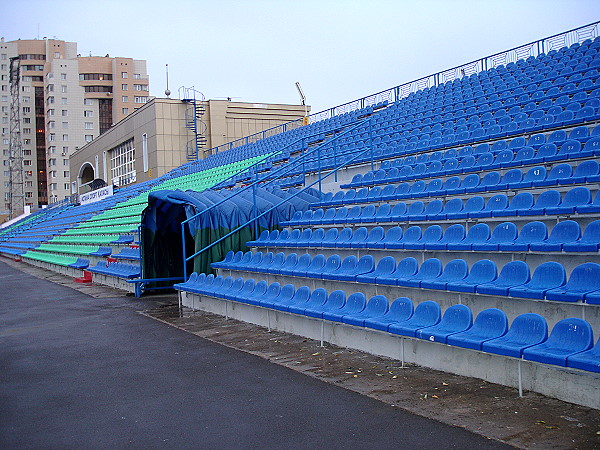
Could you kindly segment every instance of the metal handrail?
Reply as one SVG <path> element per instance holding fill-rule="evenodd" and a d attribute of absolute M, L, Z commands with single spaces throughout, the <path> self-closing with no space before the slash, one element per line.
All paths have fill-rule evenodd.
<path fill-rule="evenodd" d="M 600 20 L 592 23 L 497 53 L 399 85 L 310 115 L 311 123 L 327 119 L 385 101 L 396 102 L 419 90 L 429 87 L 437 86 L 447 82 L 480 72 L 530 56 L 537 56 L 568 44 L 581 43 L 586 39 L 600 36 L 599 24 Z M 282 130 L 269 135 L 278 134 L 287 131 L 288 127 L 298 123 L 304 119 L 298 119 L 212 148 L 208 151 L 214 153 L 248 143 L 250 138 L 259 136 L 266 137 L 266 133 L 273 132 L 278 129 Z"/>
<path fill-rule="evenodd" d="M 314 153 L 319 153 L 322 146 L 326 145 L 338 139 L 367 122 L 372 125 L 372 117 L 362 120 L 354 126 L 344 131 L 328 141 L 303 154 L 303 155 L 292 162 L 279 168 L 275 173 L 270 173 L 248 185 L 241 190 L 191 217 L 181 223 L 183 262 L 184 278 L 187 279 L 187 262 L 247 226 L 253 223 L 257 223 L 256 221 L 267 213 L 318 183 L 321 184 L 322 180 L 332 174 L 336 174 L 342 168 L 351 163 L 367 152 L 371 152 L 371 160 L 372 162 L 373 145 L 371 139 L 369 147 L 348 160 L 344 161 L 326 174 L 300 190 L 296 193 L 278 203 L 259 215 L 255 215 L 255 217 L 233 231 L 213 242 L 206 247 L 187 257 L 185 251 L 185 224 L 212 208 L 249 189 L 253 188 L 278 172 L 284 170 L 283 176 L 303 163 L 305 159 Z M 272 183 L 278 179 L 277 177 L 265 182 L 265 186 Z M 320 165 L 318 170 L 320 175 L 321 171 Z"/>

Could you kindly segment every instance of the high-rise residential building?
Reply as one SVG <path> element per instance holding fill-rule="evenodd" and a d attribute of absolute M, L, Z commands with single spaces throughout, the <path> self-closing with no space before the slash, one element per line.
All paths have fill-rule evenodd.
<path fill-rule="evenodd" d="M 147 102 L 149 94 L 149 83 L 145 61 L 130 58 L 103 56 L 81 56 L 77 51 L 77 43 L 54 39 L 5 41 L 3 37 L 0 41 L 0 112 L 2 167 L 0 175 L 0 215 L 8 214 L 10 207 L 10 136 L 15 117 L 11 115 L 11 105 L 19 105 L 23 169 L 22 185 L 25 199 L 24 203 L 34 208 L 61 200 L 71 195 L 69 164 L 69 155 L 107 130 L 113 125 Z M 15 103 L 16 90 L 11 89 L 10 63 L 14 68 L 19 67 L 18 98 Z"/>

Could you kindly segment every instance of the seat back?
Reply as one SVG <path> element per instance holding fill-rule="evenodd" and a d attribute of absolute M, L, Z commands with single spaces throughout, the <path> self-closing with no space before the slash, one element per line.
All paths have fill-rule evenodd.
<path fill-rule="evenodd" d="M 548 231 L 546 225 L 542 222 L 538 221 L 534 221 L 528 223 L 523 226 L 515 242 L 521 243 L 525 243 L 540 242 L 546 239 L 548 235 Z"/>
<path fill-rule="evenodd" d="M 589 323 L 583 319 L 575 318 L 567 318 L 556 323 L 546 343 L 547 347 L 566 350 L 570 352 L 579 352 L 587 350 L 593 347 L 593 331 Z"/>
<path fill-rule="evenodd" d="M 554 207 L 559 205 L 561 201 L 561 196 L 559 192 L 555 190 L 548 190 L 541 193 L 536 200 L 535 208 L 543 208 Z"/>
<path fill-rule="evenodd" d="M 410 319 L 414 312 L 414 308 L 412 300 L 406 297 L 400 297 L 395 299 L 389 307 L 388 313 L 385 315 L 388 317 L 392 317 L 398 321 L 402 321 Z"/>
<path fill-rule="evenodd" d="M 493 281 L 497 278 L 497 269 L 496 265 L 493 261 L 486 259 L 475 262 L 471 268 L 469 275 L 465 278 L 465 282 L 473 284 L 484 284 Z"/>
<path fill-rule="evenodd" d="M 502 310 L 495 308 L 488 308 L 479 313 L 476 318 L 471 329 L 473 334 L 498 337 L 506 334 L 508 330 L 508 320 L 506 315 Z"/>
<path fill-rule="evenodd" d="M 460 304 L 456 304 L 447 308 L 438 326 L 441 328 L 453 330 L 463 330 L 471 328 L 473 319 L 471 309 L 465 305 Z"/>
<path fill-rule="evenodd" d="M 517 285 L 524 284 L 530 281 L 530 270 L 528 264 L 522 261 L 516 260 L 509 262 L 503 266 L 498 277 L 497 282 L 501 284 Z"/>
<path fill-rule="evenodd" d="M 440 305 L 433 301 L 425 301 L 418 304 L 408 322 L 414 325 L 419 325 L 425 327 L 434 325 L 438 323 L 441 319 L 441 310 Z"/>
<path fill-rule="evenodd" d="M 406 257 L 399 261 L 397 266 L 392 275 L 398 278 L 402 278 L 414 276 L 417 272 L 419 267 L 418 262 L 414 257 Z"/>
<path fill-rule="evenodd" d="M 559 263 L 552 261 L 547 261 L 536 268 L 532 276 L 530 281 L 526 286 L 531 288 L 538 289 L 540 288 L 545 289 L 550 289 L 564 285 L 566 281 L 566 273 L 564 267 Z"/>
<path fill-rule="evenodd" d="M 425 260 L 419 269 L 418 273 L 415 276 L 415 278 L 422 279 L 431 279 L 439 277 L 442 272 L 442 264 L 440 260 L 436 258 L 430 258 Z"/>
<path fill-rule="evenodd" d="M 372 296 L 367 303 L 364 312 L 367 315 L 371 317 L 377 317 L 386 314 L 389 308 L 389 302 L 386 296 L 381 295 Z"/>

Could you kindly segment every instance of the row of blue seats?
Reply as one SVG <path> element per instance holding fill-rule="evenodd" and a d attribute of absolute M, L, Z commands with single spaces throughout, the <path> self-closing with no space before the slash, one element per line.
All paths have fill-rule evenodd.
<path fill-rule="evenodd" d="M 509 328 L 507 315 L 496 307 L 481 311 L 474 320 L 471 310 L 465 305 L 452 305 L 442 315 L 440 305 L 432 301 L 420 302 L 415 309 L 413 302 L 405 297 L 396 298 L 390 305 L 386 296 L 378 295 L 366 300 L 364 293 L 356 292 L 347 297 L 342 290 L 333 291 L 328 296 L 326 289 L 318 288 L 311 292 L 307 285 L 296 289 L 291 283 L 282 287 L 278 281 L 269 285 L 263 280 L 257 282 L 253 279 L 234 278 L 192 273 L 188 281 L 174 286 L 179 290 L 215 297 L 319 319 L 388 332 L 397 335 L 413 337 L 460 347 L 539 362 L 595 372 L 600 372 L 600 341 L 594 346 L 593 331 L 589 323 L 584 320 L 576 318 L 563 319 L 556 324 L 548 338 L 548 327 L 544 318 L 538 314 L 528 313 L 517 316 Z"/>
<path fill-rule="evenodd" d="M 115 262 L 99 261 L 96 266 L 90 267 L 87 270 L 91 272 L 111 276 L 128 279 L 139 278 L 141 275 L 141 268 L 139 264 L 132 264 Z"/>
<path fill-rule="evenodd" d="M 404 166 L 400 169 L 392 168 L 386 171 L 381 169 L 373 173 L 368 173 L 363 176 L 355 175 L 350 183 L 341 185 L 341 189 L 352 188 L 357 188 L 365 186 L 371 187 L 382 184 L 402 182 L 418 179 L 429 178 L 473 172 L 481 172 L 501 168 L 507 168 L 544 162 L 548 163 L 566 159 L 583 158 L 593 156 L 596 151 L 600 154 L 600 138 L 595 142 L 589 141 L 595 146 L 583 151 L 575 150 L 568 144 L 564 144 L 558 152 L 554 144 L 546 144 L 536 152 L 532 147 L 524 147 L 515 154 L 512 150 L 504 150 L 495 157 L 490 153 L 485 153 L 476 158 L 471 155 L 460 158 L 450 158 L 443 163 L 439 161 L 433 162 L 428 165 L 421 163 L 411 166 Z M 540 169 L 540 173 L 532 172 L 533 180 L 537 182 L 552 181 L 558 178 L 564 178 L 563 183 L 598 182 L 600 170 L 597 160 L 589 160 L 578 172 L 574 173 L 572 166 L 566 163 L 550 172 L 550 176 L 548 180 L 544 178 L 548 172 L 545 166 Z M 565 179 L 573 177 L 590 177 L 589 181 L 585 178 L 571 181 Z M 544 185 L 555 184 L 557 182 L 548 182 Z M 510 173 L 518 174 L 514 170 Z M 479 174 L 475 174 L 479 178 Z"/>
<path fill-rule="evenodd" d="M 138 261 L 141 259 L 140 248 L 138 247 L 133 248 L 131 247 L 124 247 L 126 248 L 122 248 L 120 252 L 112 255 L 112 258 L 129 260 Z"/>
<path fill-rule="evenodd" d="M 532 167 L 525 172 L 518 168 L 510 169 L 503 174 L 498 171 L 492 171 L 484 174 L 472 173 L 467 175 L 463 178 L 455 175 L 444 180 L 440 178 L 435 178 L 427 182 L 420 180 L 413 183 L 404 182 L 397 185 L 391 184 L 341 191 L 324 193 L 320 202 L 315 202 L 310 206 L 331 206 L 355 203 L 372 202 L 443 195 L 451 195 L 511 189 L 509 190 L 543 187 L 547 186 L 592 183 L 598 183 L 600 179 L 600 164 L 595 160 L 586 160 L 577 165 L 575 169 L 568 163 L 561 163 L 554 166 L 549 172 L 545 166 L 540 165 Z"/>
<path fill-rule="evenodd" d="M 229 252 L 223 261 L 212 263 L 211 267 L 219 269 L 256 272 L 322 279 L 420 288 L 516 297 L 552 300 L 568 302 L 584 301 L 590 304 L 600 304 L 600 265 L 595 263 L 585 263 L 576 267 L 567 281 L 566 271 L 560 263 L 549 261 L 538 266 L 531 277 L 529 265 L 522 261 L 512 261 L 504 265 L 499 275 L 495 262 L 487 259 L 477 261 L 470 269 L 465 261 L 459 258 L 451 261 L 444 267 L 438 258 L 429 258 L 419 267 L 416 259 L 412 257 L 404 258 L 396 264 L 395 258 L 391 256 L 383 257 L 376 265 L 373 256 L 365 255 L 358 259 L 355 255 L 351 255 L 343 259 L 337 254 L 326 257 L 320 254 L 313 257 L 307 253 L 299 256 L 294 253 L 287 256 L 282 252 L 277 254 L 257 252 L 237 253 Z"/>
<path fill-rule="evenodd" d="M 591 222 L 582 235 L 580 226 L 575 220 L 565 220 L 554 225 L 550 234 L 544 222 L 534 221 L 523 225 L 519 233 L 514 223 L 510 222 L 499 223 L 491 232 L 489 224 L 479 223 L 471 226 L 467 232 L 463 224 L 453 224 L 444 231 L 440 225 L 432 225 L 425 228 L 417 225 L 410 226 L 404 230 L 398 226 L 391 227 L 387 232 L 380 226 L 374 227 L 369 231 L 366 227 L 337 229 L 309 228 L 305 229 L 263 231 L 257 240 L 247 242 L 248 246 L 267 247 L 282 247 L 293 248 L 297 247 L 318 248 L 352 248 L 434 250 L 465 251 L 558 252 L 597 252 L 600 247 L 600 220 Z"/>
<path fill-rule="evenodd" d="M 464 204 L 461 198 L 453 198 L 444 203 L 441 199 L 436 199 L 426 204 L 419 199 L 408 206 L 404 201 L 394 204 L 384 203 L 377 207 L 373 204 L 363 206 L 345 207 L 309 210 L 295 213 L 289 221 L 280 222 L 281 226 L 333 224 L 372 222 L 391 222 L 433 220 L 454 220 L 458 219 L 515 216 L 588 214 L 600 212 L 600 193 L 597 192 L 593 202 L 590 189 L 581 185 L 566 192 L 563 199 L 559 191 L 553 189 L 541 192 L 535 200 L 532 193 L 527 191 L 521 192 L 510 199 L 506 194 L 496 194 L 489 198 L 487 204 L 483 197 L 478 195 L 468 198 Z M 379 199 L 371 199 L 373 203 Z"/>

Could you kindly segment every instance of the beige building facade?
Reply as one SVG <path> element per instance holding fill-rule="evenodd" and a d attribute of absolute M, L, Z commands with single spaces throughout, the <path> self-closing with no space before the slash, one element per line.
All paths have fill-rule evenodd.
<path fill-rule="evenodd" d="M 20 70 L 18 99 L 23 162 L 23 187 L 26 205 L 33 209 L 65 199 L 71 195 L 71 178 L 69 158 L 77 149 L 94 140 L 113 125 L 145 104 L 149 96 L 149 83 L 145 61 L 128 58 L 113 58 L 109 56 L 83 56 L 77 54 L 77 43 L 53 39 L 19 40 L 6 42 L 2 37 L 0 41 L 0 111 L 2 167 L 0 174 L 0 217 L 6 216 L 10 207 L 10 109 L 12 101 L 9 67 L 12 59 L 17 58 Z"/>
<path fill-rule="evenodd" d="M 292 121 L 301 119 L 304 115 L 304 105 L 294 105 L 250 103 L 221 100 L 198 101 L 195 105 L 190 101 L 166 98 L 151 98 L 148 102 L 99 137 L 73 153 L 70 159 L 73 191 L 79 193 L 89 191 L 92 180 L 101 179 L 108 184 L 123 186 L 145 181 L 159 177 L 189 161 L 207 157 L 213 148 L 261 131 Z M 193 122 L 196 114 L 195 130 Z"/>

